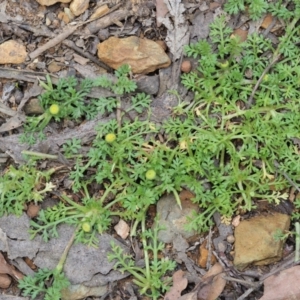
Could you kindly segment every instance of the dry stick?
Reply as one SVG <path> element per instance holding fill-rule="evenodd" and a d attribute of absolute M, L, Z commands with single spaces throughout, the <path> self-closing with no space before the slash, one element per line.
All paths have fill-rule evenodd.
<path fill-rule="evenodd" d="M 248 295 L 254 291 L 256 289 L 263 284 L 265 279 L 280 272 L 293 266 L 298 264 L 300 262 L 295 263 L 294 261 L 295 253 L 293 252 L 285 258 L 285 259 L 281 264 L 280 266 L 275 268 L 268 273 L 260 277 L 260 279 L 256 284 L 256 288 L 252 287 L 247 290 L 244 294 L 240 296 L 237 300 L 242 300 L 247 299 Z"/>
<path fill-rule="evenodd" d="M 83 56 L 87 58 L 96 64 L 108 71 L 109 71 L 113 70 L 108 66 L 102 62 L 97 59 L 89 53 L 82 50 L 81 48 L 77 47 L 73 41 L 67 39 L 62 42 L 63 44 L 79 53 Z"/>
<path fill-rule="evenodd" d="M 280 170 L 280 165 L 275 159 L 274 164 L 274 165 L 279 173 L 281 173 L 292 186 L 299 192 L 300 192 L 300 189 L 298 185 L 288 176 L 286 172 Z"/>
<path fill-rule="evenodd" d="M 76 31 L 78 27 L 96 20 L 94 18 L 93 20 L 89 20 L 85 22 L 78 24 L 74 26 L 67 27 L 62 33 L 50 40 L 45 44 L 34 51 L 30 54 L 29 55 L 29 56 L 32 60 L 39 56 L 40 55 L 45 51 L 55 46 L 63 41 Z M 121 3 L 119 4 L 118 4 L 107 12 L 107 13 L 101 16 L 102 17 L 110 13 L 122 5 L 122 3 Z"/>
<path fill-rule="evenodd" d="M 272 61 L 265 69 L 259 79 L 255 85 L 253 90 L 250 96 L 246 105 L 247 110 L 248 109 L 252 106 L 253 102 L 254 96 L 259 86 L 263 79 L 266 74 L 271 68 L 279 59 L 281 55 L 282 54 L 278 54 L 278 55 L 274 57 Z"/>
<path fill-rule="evenodd" d="M 75 32 L 80 25 L 74 25 L 76 26 L 68 27 L 60 34 L 54 38 L 50 40 L 45 44 L 29 54 L 29 56 L 32 60 L 39 56 L 40 55 L 45 51 L 55 46 L 63 41 L 69 36 Z"/>

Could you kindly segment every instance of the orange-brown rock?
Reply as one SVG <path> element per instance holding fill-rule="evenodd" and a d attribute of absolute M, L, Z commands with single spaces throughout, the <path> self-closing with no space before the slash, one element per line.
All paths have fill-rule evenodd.
<path fill-rule="evenodd" d="M 71 4 L 70 5 L 70 9 L 72 13 L 76 16 L 78 16 L 85 12 L 88 9 L 89 5 L 89 0 L 73 0 Z"/>
<path fill-rule="evenodd" d="M 25 61 L 27 54 L 26 49 L 24 45 L 20 44 L 13 40 L 10 40 L 5 42 L 0 45 L 0 54 L 1 52 L 0 59 L 0 64 L 9 64 L 7 63 L 18 64 L 22 63 Z"/>
<path fill-rule="evenodd" d="M 49 6 L 54 4 L 58 2 L 64 3 L 68 3 L 72 1 L 73 0 L 35 0 L 41 5 Z"/>
<path fill-rule="evenodd" d="M 156 69 L 168 67 L 171 63 L 170 59 L 161 47 L 156 42 L 146 39 L 142 39 L 135 36 L 130 37 L 121 39 L 116 37 L 112 37 L 98 45 L 98 57 L 105 63 L 114 69 L 116 69 L 124 64 L 129 64 L 131 67 L 133 73 L 146 74 L 155 71 Z"/>

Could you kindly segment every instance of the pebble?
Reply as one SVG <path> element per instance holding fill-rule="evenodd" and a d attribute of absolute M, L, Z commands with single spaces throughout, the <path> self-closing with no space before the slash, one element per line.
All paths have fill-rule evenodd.
<path fill-rule="evenodd" d="M 5 42 L 0 45 L 0 54 L 1 52 L 0 59 L 0 64 L 6 64 L 10 63 L 15 64 L 20 64 L 24 62 L 25 62 L 27 55 L 26 47 L 23 45 L 13 40 L 10 40 Z"/>
<path fill-rule="evenodd" d="M 70 9 L 72 13 L 76 16 L 78 16 L 85 12 L 88 9 L 89 5 L 89 0 L 73 0 L 71 4 L 70 5 Z"/>
<path fill-rule="evenodd" d="M 99 59 L 114 69 L 118 68 L 124 64 L 129 64 L 131 67 L 133 73 L 138 74 L 146 74 L 154 71 L 161 68 L 166 68 L 171 64 L 171 60 L 162 48 L 162 47 L 152 40 L 144 39 L 134 36 L 129 37 L 120 39 L 116 37 L 111 37 L 107 40 L 99 44 L 98 45 L 98 55 Z"/>
<path fill-rule="evenodd" d="M 73 0 L 36 0 L 40 5 L 49 6 L 50 6 L 58 2 L 64 3 L 68 3 L 72 1 Z"/>

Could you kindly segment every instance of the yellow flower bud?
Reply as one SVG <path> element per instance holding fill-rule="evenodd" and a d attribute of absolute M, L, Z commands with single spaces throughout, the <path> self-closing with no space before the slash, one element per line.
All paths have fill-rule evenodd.
<path fill-rule="evenodd" d="M 59 113 L 60 109 L 59 105 L 57 104 L 52 104 L 49 109 L 49 112 L 53 115 L 57 115 Z"/>
<path fill-rule="evenodd" d="M 116 139 L 116 135 L 114 133 L 110 133 L 105 136 L 105 141 L 108 143 L 113 143 Z"/>
<path fill-rule="evenodd" d="M 147 171 L 146 174 L 146 179 L 151 180 L 155 179 L 156 175 L 156 172 L 152 169 L 151 169 Z"/>

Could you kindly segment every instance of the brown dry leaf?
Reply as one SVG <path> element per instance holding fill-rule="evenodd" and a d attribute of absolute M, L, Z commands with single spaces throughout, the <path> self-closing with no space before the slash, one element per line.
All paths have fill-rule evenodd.
<path fill-rule="evenodd" d="M 300 266 L 296 266 L 282 271 L 279 274 L 268 277 L 264 282 L 264 295 L 259 300 L 267 300 L 271 299 L 282 300 L 289 300 L 300 299 L 300 287 L 299 283 L 300 277 Z"/>
<path fill-rule="evenodd" d="M 272 23 L 273 19 L 273 18 L 271 14 L 267 14 L 264 19 L 261 25 L 261 27 L 265 29 L 269 27 L 269 25 Z"/>
<path fill-rule="evenodd" d="M 218 297 L 222 292 L 226 284 L 226 280 L 222 278 L 224 274 L 223 272 L 223 268 L 220 263 L 216 263 L 202 278 L 202 281 L 199 286 L 198 295 L 198 299 L 209 300 L 213 300 L 218 298 Z"/>
<path fill-rule="evenodd" d="M 183 295 L 185 296 L 181 296 L 180 298 L 177 299 L 180 300 L 195 300 L 199 299 L 197 297 L 197 291 L 195 291 L 190 293 Z"/>
<path fill-rule="evenodd" d="M 128 225 L 124 220 L 120 219 L 120 220 L 117 225 L 115 225 L 114 229 L 115 229 L 117 233 L 122 239 L 126 239 L 128 237 L 129 233 L 129 229 L 130 229 Z"/>
<path fill-rule="evenodd" d="M 177 300 L 180 298 L 181 294 L 181 293 L 187 286 L 188 282 L 187 278 L 183 277 L 185 276 L 185 272 L 181 270 L 179 270 L 175 272 L 172 277 L 173 279 L 173 285 L 170 290 L 171 291 L 167 292 L 164 298 L 166 300 Z"/>
<path fill-rule="evenodd" d="M 162 23 L 160 19 L 159 21 L 160 18 L 164 18 L 169 11 L 167 6 L 164 1 L 165 0 L 156 0 L 156 13 L 157 27 L 160 27 Z"/>
<path fill-rule="evenodd" d="M 8 274 L 19 280 L 19 279 L 23 278 L 23 274 L 20 272 L 14 269 L 14 267 L 8 264 L 5 259 L 1 252 L 0 253 L 0 273 L 3 274 Z"/>
<path fill-rule="evenodd" d="M 240 223 L 241 216 L 239 215 L 235 217 L 234 217 L 231 223 L 234 227 L 237 227 Z"/>
<path fill-rule="evenodd" d="M 240 28 L 238 28 L 234 30 L 231 36 L 231 37 L 235 37 L 239 38 L 240 43 L 241 42 L 243 42 L 247 39 L 248 31 L 249 30 L 244 30 Z"/>
<path fill-rule="evenodd" d="M 169 15 L 164 18 L 158 17 L 156 18 L 165 25 L 167 29 L 167 33 L 166 42 L 170 51 L 173 54 L 172 61 L 176 61 L 179 57 L 180 58 L 183 52 L 183 47 L 189 43 L 189 27 L 187 22 L 184 16 L 185 8 L 181 0 L 164 0 L 164 4 L 165 3 L 169 11 Z"/>

